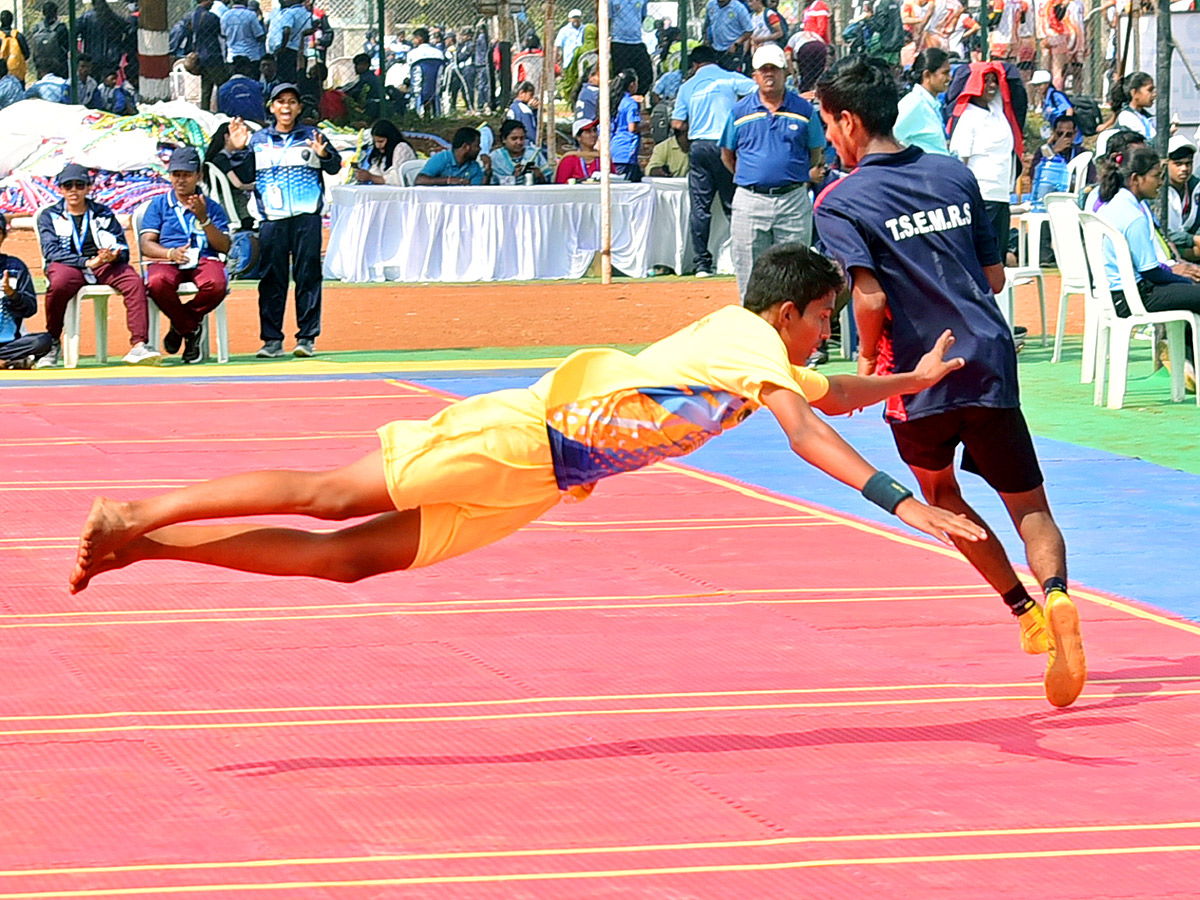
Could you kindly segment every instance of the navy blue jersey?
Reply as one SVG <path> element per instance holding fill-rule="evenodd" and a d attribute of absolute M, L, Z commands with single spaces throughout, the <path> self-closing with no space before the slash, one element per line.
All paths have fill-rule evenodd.
<path fill-rule="evenodd" d="M 894 398 L 886 405 L 885 418 L 898 423 L 962 407 L 1014 408 L 1019 405 L 1015 347 L 1011 331 L 1002 317 L 983 268 L 1001 262 L 977 182 L 965 165 L 952 157 L 925 153 L 914 145 L 900 152 L 867 155 L 853 172 L 826 188 L 816 203 L 816 229 L 827 253 L 841 263 L 850 277 L 853 266 L 872 270 L 888 298 L 888 320 L 880 341 L 877 370 L 882 374 L 912 370 L 946 328 L 957 338 L 952 352 L 967 363 L 925 392 Z"/>

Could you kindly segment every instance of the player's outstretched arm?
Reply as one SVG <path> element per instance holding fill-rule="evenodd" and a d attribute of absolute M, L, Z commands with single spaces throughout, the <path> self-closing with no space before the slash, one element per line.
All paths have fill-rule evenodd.
<path fill-rule="evenodd" d="M 960 358 L 946 360 L 945 355 L 955 343 L 951 330 L 946 330 L 911 372 L 882 376 L 854 375 L 837 375 L 829 377 L 829 392 L 811 405 L 827 415 L 840 415 L 880 402 L 891 396 L 916 393 L 937 383 L 949 373 L 964 366 L 964 360 Z"/>
<path fill-rule="evenodd" d="M 949 546 L 953 546 L 953 538 L 975 541 L 986 539 L 987 531 L 965 517 L 923 504 L 861 457 L 836 431 L 814 414 L 808 402 L 799 394 L 788 389 L 768 385 L 762 392 L 762 401 L 776 417 L 787 436 L 792 449 L 798 456 L 840 481 L 858 490 L 914 528 L 931 535 Z"/>

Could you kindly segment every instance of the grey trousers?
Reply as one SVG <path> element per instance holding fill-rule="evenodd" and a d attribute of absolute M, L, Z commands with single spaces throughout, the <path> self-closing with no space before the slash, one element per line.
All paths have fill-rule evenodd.
<path fill-rule="evenodd" d="M 811 244 L 813 213 L 812 202 L 805 187 L 780 196 L 764 195 L 739 187 L 733 199 L 731 226 L 731 254 L 738 285 L 739 297 L 744 298 L 755 259 L 772 246 L 784 243 L 797 242 L 807 245 Z"/>

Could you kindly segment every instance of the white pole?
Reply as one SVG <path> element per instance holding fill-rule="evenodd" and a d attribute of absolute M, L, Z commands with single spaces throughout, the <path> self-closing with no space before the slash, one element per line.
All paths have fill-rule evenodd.
<path fill-rule="evenodd" d="M 610 284 L 612 279 L 611 236 L 611 160 L 610 87 L 609 0 L 598 0 L 597 6 L 600 95 L 599 100 L 599 127 L 601 207 L 601 275 L 603 284 Z"/>

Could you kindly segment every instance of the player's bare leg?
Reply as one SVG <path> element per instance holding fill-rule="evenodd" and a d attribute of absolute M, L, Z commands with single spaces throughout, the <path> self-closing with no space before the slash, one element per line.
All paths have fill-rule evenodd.
<path fill-rule="evenodd" d="M 119 501 L 97 497 L 81 532 L 75 568 L 69 579 L 74 593 L 85 588 L 95 565 L 113 555 L 131 541 L 157 528 L 200 519 L 275 514 L 303 514 L 330 521 L 383 513 L 395 509 L 387 490 L 381 451 L 377 450 L 347 467 L 325 472 L 306 472 L 269 470 L 227 476 L 137 501 Z"/>
<path fill-rule="evenodd" d="M 354 582 L 370 576 L 410 568 L 418 552 L 420 537 L 420 510 L 412 509 L 381 514 L 367 521 L 332 532 L 316 532 L 265 525 L 218 524 L 214 525 L 170 525 L 136 537 L 97 561 L 88 569 L 87 578 L 145 560 L 180 560 L 268 575 L 313 577 L 340 582 Z"/>

